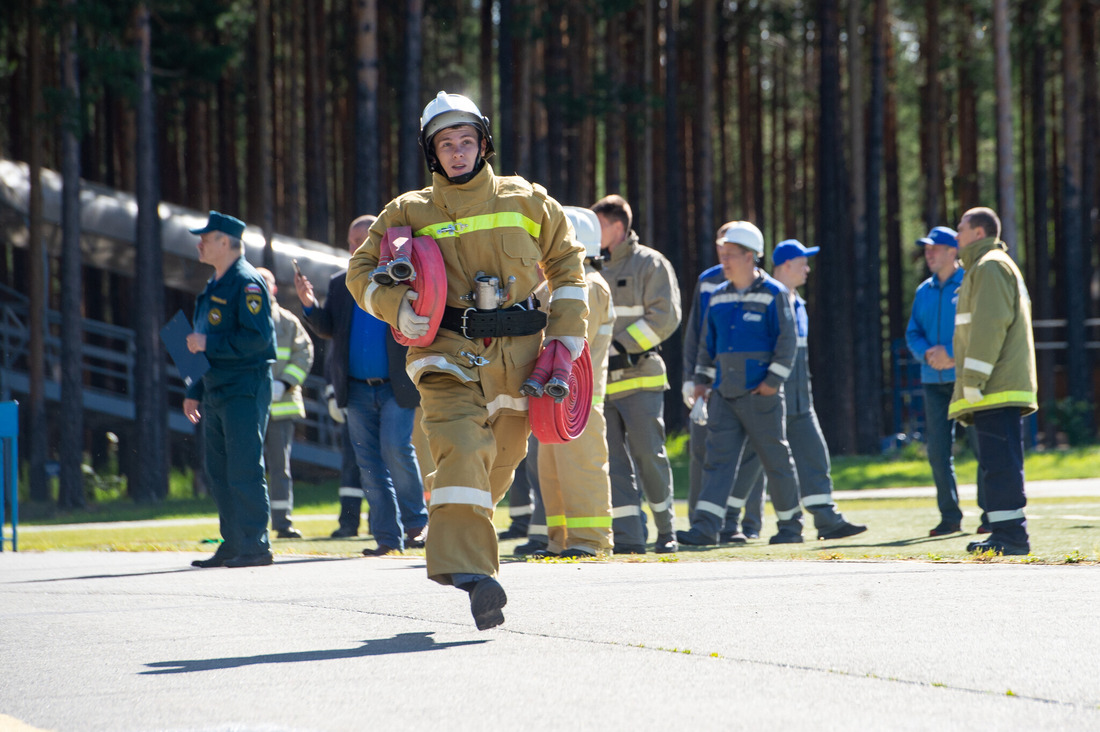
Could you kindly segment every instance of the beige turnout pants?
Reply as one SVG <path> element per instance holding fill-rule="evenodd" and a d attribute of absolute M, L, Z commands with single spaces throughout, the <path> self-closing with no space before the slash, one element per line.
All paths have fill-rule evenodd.
<path fill-rule="evenodd" d="M 569 549 L 581 549 L 593 554 L 610 549 L 612 545 L 611 501 L 605 419 L 602 404 L 593 406 L 587 426 L 581 435 L 567 443 L 538 445 L 539 486 L 545 509 L 549 551 L 556 553 Z"/>
<path fill-rule="evenodd" d="M 510 409 L 501 409 L 491 413 L 482 384 L 492 387 L 492 367 L 480 369 L 482 381 L 464 383 L 450 374 L 432 373 L 422 376 L 418 384 L 423 412 L 422 423 L 436 468 L 430 481 L 429 530 L 426 547 L 427 573 L 430 579 L 449 586 L 452 573 L 494 575 L 499 571 L 497 536 L 493 520 L 495 506 L 502 499 L 511 483 L 517 465 L 525 456 L 529 426 L 527 414 Z"/>

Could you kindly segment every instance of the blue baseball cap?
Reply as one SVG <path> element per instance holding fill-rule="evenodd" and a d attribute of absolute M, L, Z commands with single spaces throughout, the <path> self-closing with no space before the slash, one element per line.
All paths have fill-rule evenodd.
<path fill-rule="evenodd" d="M 205 227 L 194 229 L 189 229 L 190 233 L 200 235 L 214 231 L 218 231 L 232 237 L 239 239 L 241 238 L 245 229 L 244 222 L 234 217 L 211 210 L 209 213 L 209 218 Z"/>
<path fill-rule="evenodd" d="M 820 251 L 820 247 L 805 247 L 798 241 L 794 239 L 789 239 L 779 243 L 773 252 L 772 259 L 774 266 L 778 266 L 786 262 L 799 257 L 807 257 L 815 255 Z"/>
<path fill-rule="evenodd" d="M 917 245 L 922 247 L 928 245 L 943 245 L 958 248 L 957 236 L 957 232 L 949 227 L 943 226 L 938 226 L 931 229 L 928 235 L 917 240 Z"/>

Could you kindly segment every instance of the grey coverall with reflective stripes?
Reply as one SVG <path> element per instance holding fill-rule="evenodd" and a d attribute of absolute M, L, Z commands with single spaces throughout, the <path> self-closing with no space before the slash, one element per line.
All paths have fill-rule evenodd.
<path fill-rule="evenodd" d="M 735 478 L 741 461 L 750 445 L 759 456 L 767 473 L 780 531 L 801 534 L 802 525 L 798 483 L 784 428 L 785 414 L 783 383 L 790 373 L 797 353 L 797 337 L 791 304 L 784 286 L 759 270 L 756 281 L 742 293 L 727 284 L 713 294 L 704 322 L 703 333 L 697 358 L 696 383 L 708 384 L 721 374 L 709 396 L 706 450 L 702 489 L 691 526 L 716 539 L 724 523 L 728 505 L 745 506 L 751 483 L 740 492 Z M 762 382 L 780 390 L 770 397 L 751 392 Z"/>
<path fill-rule="evenodd" d="M 811 380 L 808 362 L 808 320 L 804 300 L 796 294 L 792 294 L 798 335 L 798 349 L 793 369 L 784 386 L 786 407 L 786 436 L 796 465 L 802 506 L 813 515 L 815 528 L 820 532 L 826 532 L 844 522 L 844 517 L 838 511 L 832 497 L 831 465 L 827 445 L 813 406 Z M 754 486 L 766 484 L 763 467 L 750 446 L 743 458 L 737 477 L 738 486 L 734 488 L 734 495 L 744 494 Z"/>

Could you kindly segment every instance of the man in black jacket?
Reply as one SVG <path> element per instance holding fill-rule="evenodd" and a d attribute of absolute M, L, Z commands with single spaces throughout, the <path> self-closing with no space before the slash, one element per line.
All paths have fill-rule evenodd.
<path fill-rule="evenodd" d="M 308 278 L 298 273 L 294 281 L 308 326 L 321 337 L 332 340 L 328 366 L 337 409 L 347 409 L 347 428 L 359 469 L 362 496 L 342 496 L 341 527 L 336 533 L 352 536 L 357 529 L 361 498 L 366 497 L 370 506 L 370 528 L 379 546 L 363 551 L 366 556 L 379 556 L 423 545 L 427 522 L 423 485 L 411 439 L 414 412 L 420 396 L 405 371 L 406 348 L 395 342 L 390 327 L 359 308 L 346 288 L 346 270 L 331 277 L 325 306 L 319 306 Z M 367 215 L 354 220 L 348 230 L 348 248 L 353 253 L 364 240 L 375 217 Z M 354 531 L 347 532 L 349 517 L 355 516 Z M 384 340 L 384 351 L 377 346 Z"/>

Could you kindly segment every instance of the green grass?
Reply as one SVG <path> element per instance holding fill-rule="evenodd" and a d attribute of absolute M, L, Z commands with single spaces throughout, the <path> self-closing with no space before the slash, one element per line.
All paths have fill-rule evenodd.
<path fill-rule="evenodd" d="M 772 548 L 763 539 L 747 546 L 681 550 L 675 561 L 706 561 L 798 559 L 803 560 L 869 560 L 1035 562 L 1049 564 L 1096 564 L 1100 558 L 1100 497 L 1032 498 L 1027 509 L 1034 556 L 1026 558 L 973 558 L 965 553 L 965 544 L 976 537 L 962 534 L 932 539 L 926 533 L 939 519 L 934 499 L 861 499 L 845 501 L 839 506 L 848 519 L 870 526 L 868 533 L 839 542 L 819 542 L 807 515 L 806 544 Z M 190 476 L 174 475 L 171 499 L 155 504 L 138 505 L 124 498 L 107 498 L 94 502 L 83 512 L 59 512 L 51 505 L 21 504 L 20 549 L 24 551 L 67 550 L 125 551 L 211 551 L 219 533 L 213 500 L 190 497 Z M 366 537 L 349 540 L 329 540 L 339 509 L 336 480 L 315 483 L 295 482 L 295 522 L 307 539 L 274 542 L 277 554 L 355 556 L 374 542 Z M 837 489 L 849 489 L 931 485 L 931 475 L 922 455 L 910 452 L 891 457 L 837 458 L 832 469 Z M 1053 452 L 1032 452 L 1027 455 L 1026 469 L 1028 480 L 1097 477 L 1100 460 L 1100 446 Z M 669 443 L 678 498 L 687 494 L 685 441 L 674 436 Z M 974 459 L 964 453 L 956 463 L 961 483 L 974 482 Z M 964 502 L 964 527 L 971 532 L 976 528 L 978 509 L 972 502 Z M 643 557 L 617 558 L 613 561 L 660 561 L 669 558 L 650 554 Z M 765 536 L 775 528 L 771 506 L 767 508 Z M 677 506 L 678 527 L 687 528 L 683 503 Z M 505 560 L 518 541 L 502 542 L 501 551 Z M 497 511 L 496 521 L 502 529 L 507 525 L 507 511 Z M 147 526 L 110 523 L 160 520 Z"/>

